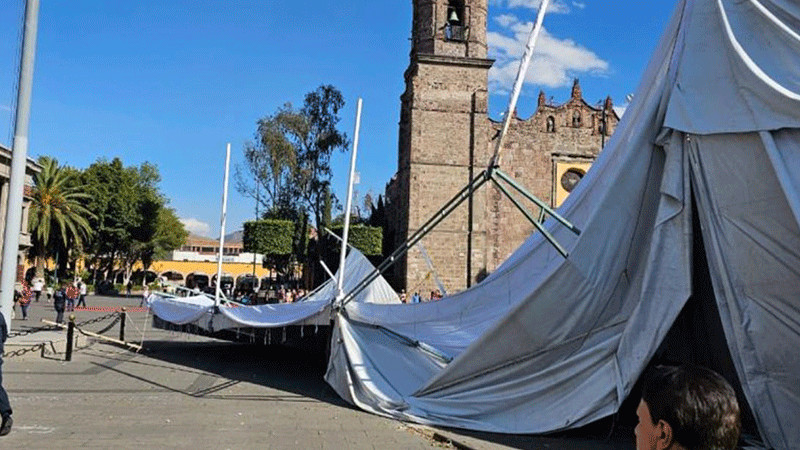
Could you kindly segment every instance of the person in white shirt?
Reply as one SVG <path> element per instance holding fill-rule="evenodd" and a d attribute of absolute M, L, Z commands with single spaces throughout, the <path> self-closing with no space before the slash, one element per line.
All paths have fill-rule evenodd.
<path fill-rule="evenodd" d="M 149 290 L 149 286 L 145 284 L 144 289 L 142 294 L 142 298 L 140 302 L 140 307 L 145 306 L 147 306 L 147 301 L 150 294 Z"/>
<path fill-rule="evenodd" d="M 85 298 L 87 294 L 87 286 L 84 282 L 80 281 L 78 282 L 79 292 L 79 299 L 77 305 L 77 307 L 81 307 L 82 304 L 84 308 L 86 307 Z"/>
<path fill-rule="evenodd" d="M 44 283 L 43 279 L 39 278 L 35 278 L 33 281 L 32 287 L 34 292 L 35 298 L 35 302 L 39 302 L 44 285 Z"/>

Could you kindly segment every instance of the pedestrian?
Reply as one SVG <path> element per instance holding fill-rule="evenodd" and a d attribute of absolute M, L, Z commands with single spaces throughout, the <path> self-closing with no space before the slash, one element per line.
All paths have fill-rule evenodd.
<path fill-rule="evenodd" d="M 737 448 L 741 427 L 740 409 L 733 388 L 722 376 L 708 369 L 697 366 L 658 366 L 645 375 L 642 391 L 641 400 L 636 411 L 639 421 L 634 431 L 637 449 L 732 449 Z"/>
<path fill-rule="evenodd" d="M 144 289 L 142 294 L 142 298 L 140 302 L 140 307 L 147 306 L 148 302 L 148 298 L 150 295 L 149 287 L 145 284 Z"/>
<path fill-rule="evenodd" d="M 60 324 L 64 322 L 64 313 L 67 299 L 66 288 L 66 282 L 61 287 L 54 292 L 53 297 L 53 302 L 54 308 L 57 314 L 56 317 L 56 323 Z"/>
<path fill-rule="evenodd" d="M 12 411 L 7 393 L 2 384 L 2 355 L 4 352 L 4 344 L 8 336 L 8 329 L 6 321 L 3 314 L 0 312 L 0 416 L 2 416 L 2 422 L 0 425 L 0 436 L 4 436 L 9 434 L 11 430 L 13 422 L 11 415 L 12 415 Z"/>
<path fill-rule="evenodd" d="M 399 297 L 400 297 L 401 304 L 402 303 L 407 303 L 407 297 L 405 289 L 402 289 Z"/>
<path fill-rule="evenodd" d="M 47 303 L 49 303 L 53 296 L 54 291 L 52 286 L 48 286 L 46 287 Z"/>
<path fill-rule="evenodd" d="M 419 292 L 414 292 L 413 296 L 412 297 L 412 303 L 420 303 L 421 299 Z"/>
<path fill-rule="evenodd" d="M 67 306 L 66 310 L 71 312 L 74 311 L 75 303 L 79 295 L 79 290 L 75 283 L 71 283 L 66 285 L 66 290 Z"/>
<path fill-rule="evenodd" d="M 22 313 L 22 320 L 28 320 L 28 310 L 31 302 L 32 296 L 32 292 L 26 281 L 23 281 L 18 301 L 20 305 Z"/>
<path fill-rule="evenodd" d="M 34 279 L 33 284 L 33 290 L 35 297 L 35 302 L 39 302 L 44 285 L 44 281 L 42 278 L 38 277 Z"/>
<path fill-rule="evenodd" d="M 77 305 L 77 307 L 81 307 L 81 304 L 85 309 L 86 307 L 85 298 L 87 294 L 87 286 L 84 282 L 80 281 L 78 283 L 79 295 L 79 299 Z"/>
<path fill-rule="evenodd" d="M 131 295 L 132 285 L 132 281 L 129 280 L 126 286 L 126 297 L 130 297 Z"/>

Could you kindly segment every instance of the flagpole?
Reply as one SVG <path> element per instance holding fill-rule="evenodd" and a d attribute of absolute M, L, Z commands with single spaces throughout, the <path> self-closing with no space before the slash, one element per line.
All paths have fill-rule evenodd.
<path fill-rule="evenodd" d="M 2 258 L 0 269 L 0 309 L 9 327 L 13 304 L 13 295 L 17 274 L 20 235 L 22 216 L 24 183 L 26 172 L 32 85 L 38 22 L 39 0 L 26 0 L 25 20 L 16 108 L 14 134 L 12 149 L 10 177 L 8 185 L 8 198 L 5 222 Z"/>
<path fill-rule="evenodd" d="M 350 215 L 352 204 L 352 198 L 356 161 L 359 139 L 361 114 L 362 108 L 362 99 L 359 98 L 357 104 L 357 110 L 355 126 L 353 147 L 352 152 L 346 201 L 345 214 L 345 220 L 340 253 L 339 274 L 337 278 L 337 294 L 336 299 L 341 300 L 344 295 L 343 288 L 344 274 L 350 219 Z"/>
<path fill-rule="evenodd" d="M 222 207 L 219 244 L 218 261 L 214 303 L 216 308 L 219 303 L 219 299 L 221 291 L 221 282 L 223 258 L 223 253 L 225 233 L 228 191 L 229 167 L 230 160 L 231 144 L 228 142 L 226 153 L 224 179 Z"/>

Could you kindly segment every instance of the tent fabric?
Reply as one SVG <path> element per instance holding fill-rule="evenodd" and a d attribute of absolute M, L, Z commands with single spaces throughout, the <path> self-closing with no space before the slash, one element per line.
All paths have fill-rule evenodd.
<path fill-rule="evenodd" d="M 570 254 L 565 260 L 538 234 L 534 234 L 480 285 L 433 303 L 402 305 L 349 304 L 339 312 L 326 380 L 344 399 L 367 410 L 387 416 L 429 424 L 508 433 L 538 433 L 577 427 L 616 412 L 631 390 L 692 293 L 693 232 L 692 202 L 696 202 L 715 300 L 736 372 L 766 445 L 783 449 L 800 440 L 800 359 L 792 353 L 800 343 L 800 98 L 800 6 L 784 0 L 686 0 L 679 2 L 631 104 L 606 148 L 559 212 L 584 232 L 577 237 L 549 219 L 545 225 Z"/>
<path fill-rule="evenodd" d="M 212 314 L 214 304 L 214 300 L 205 295 L 198 295 L 186 297 L 178 297 L 164 296 L 158 293 L 154 293 L 150 295 L 147 303 L 153 314 L 169 322 L 179 325 L 183 325 L 197 322 L 201 322 L 201 319 Z"/>
<path fill-rule="evenodd" d="M 315 291 L 304 300 L 292 303 L 257 305 L 242 305 L 230 302 L 223 302 L 215 313 L 213 299 L 205 294 L 187 297 L 175 297 L 154 293 L 149 301 L 149 305 L 155 315 L 168 322 L 182 325 L 191 323 L 210 331 L 247 327 L 260 328 L 282 327 L 324 317 L 326 321 L 330 314 L 329 306 L 337 293 L 335 280 L 328 280 L 321 288 Z M 351 249 L 347 256 L 345 264 L 344 291 L 351 290 L 375 268 L 366 257 L 357 250 Z M 384 304 L 400 303 L 399 297 L 383 277 L 378 277 L 354 298 L 354 302 L 372 302 Z"/>

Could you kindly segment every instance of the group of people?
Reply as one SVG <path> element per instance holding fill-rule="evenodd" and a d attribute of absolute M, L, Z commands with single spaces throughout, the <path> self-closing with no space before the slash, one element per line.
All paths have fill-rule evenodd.
<path fill-rule="evenodd" d="M 410 302 L 413 303 L 419 303 L 425 301 L 435 301 L 439 300 L 444 297 L 439 289 L 431 290 L 427 300 L 423 300 L 419 292 L 415 292 L 411 297 Z M 402 303 L 408 303 L 409 301 L 408 297 L 404 289 L 400 291 L 399 297 Z"/>
<path fill-rule="evenodd" d="M 87 286 L 82 280 L 78 279 L 72 282 L 64 282 L 56 289 L 48 288 L 47 299 L 48 304 L 52 296 L 54 308 L 57 314 L 56 318 L 56 322 L 63 323 L 63 315 L 65 311 L 74 311 L 76 307 L 86 307 L 86 298 L 88 291 Z M 28 320 L 28 311 L 31 303 L 40 301 L 42 291 L 45 283 L 40 279 L 33 279 L 32 286 L 26 281 L 22 281 L 14 293 L 14 303 L 12 311 L 12 319 L 16 312 L 16 306 L 19 305 L 22 315 L 22 320 Z"/>

